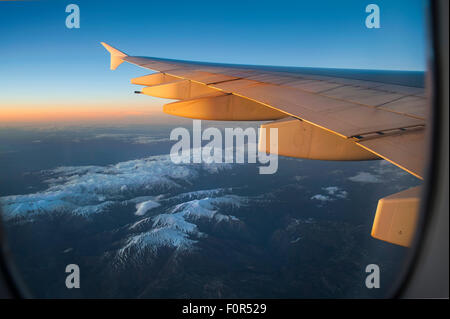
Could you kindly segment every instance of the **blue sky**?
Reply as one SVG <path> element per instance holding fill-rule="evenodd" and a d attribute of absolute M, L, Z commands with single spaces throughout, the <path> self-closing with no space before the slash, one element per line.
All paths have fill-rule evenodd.
<path fill-rule="evenodd" d="M 139 105 L 146 103 L 161 104 L 159 100 L 133 95 L 134 87 L 129 84 L 130 79 L 150 72 L 124 63 L 114 72 L 110 71 L 106 52 L 99 42 L 104 41 L 132 55 L 149 56 L 229 63 L 343 68 L 415 70 L 425 70 L 425 0 L 376 0 L 256 1 L 113 1 L 91 0 L 87 1 L 40 1 L 0 2 L 0 73 L 1 104 L 18 107 L 25 105 L 40 106 L 47 104 L 67 105 L 77 103 L 81 106 L 113 104 L 117 107 L 124 103 Z M 381 12 L 381 29 L 369 29 L 365 27 L 365 6 L 371 3 L 379 5 Z M 67 29 L 65 7 L 72 2 L 78 4 L 81 12 L 81 29 Z"/>

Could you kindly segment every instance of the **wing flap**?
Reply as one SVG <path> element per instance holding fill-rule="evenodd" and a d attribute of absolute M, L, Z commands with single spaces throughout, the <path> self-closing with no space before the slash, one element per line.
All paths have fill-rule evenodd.
<path fill-rule="evenodd" d="M 389 136 L 385 136 L 359 141 L 357 143 L 366 149 L 387 160 L 419 178 L 424 178 L 424 168 L 426 149 L 425 129 L 419 129 L 401 134 L 397 134 Z"/>

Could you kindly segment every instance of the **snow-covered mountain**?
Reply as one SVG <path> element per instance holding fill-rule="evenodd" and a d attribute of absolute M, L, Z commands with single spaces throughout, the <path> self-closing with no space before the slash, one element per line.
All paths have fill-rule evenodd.
<path fill-rule="evenodd" d="M 176 189 L 181 189 L 183 183 L 195 180 L 202 171 L 211 174 L 216 174 L 225 169 L 230 168 L 230 164 L 201 164 L 193 165 L 173 164 L 168 155 L 164 156 L 154 156 L 142 159 L 128 161 L 105 167 L 97 166 L 61 167 L 48 171 L 43 171 L 42 174 L 47 177 L 46 182 L 49 187 L 40 192 L 23 195 L 0 197 L 0 204 L 3 208 L 4 218 L 8 220 L 15 217 L 26 218 L 36 214 L 59 212 L 65 212 L 83 215 L 102 212 L 109 206 L 113 204 L 126 204 L 127 200 L 132 200 L 134 195 L 144 193 L 154 195 Z M 148 204 L 139 203 L 136 214 L 143 214 L 145 210 L 150 208 Z"/>
<path fill-rule="evenodd" d="M 94 215 L 107 214 L 118 208 L 124 208 L 129 214 L 123 225 L 127 231 L 122 232 L 121 247 L 117 251 L 117 258 L 123 263 L 146 252 L 156 254 L 161 247 L 172 248 L 179 252 L 192 250 L 195 242 L 208 236 L 199 230 L 196 222 L 224 223 L 239 222 L 238 218 L 225 212 L 247 204 L 250 199 L 230 194 L 233 189 L 221 188 L 207 189 L 185 192 L 186 183 L 190 186 L 202 175 L 216 175 L 230 168 L 230 164 L 196 164 L 186 165 L 173 163 L 168 156 L 153 156 L 147 158 L 122 162 L 108 166 L 59 167 L 54 169 L 40 172 L 49 188 L 35 193 L 0 197 L 0 204 L 3 208 L 4 216 L 8 221 L 32 222 L 37 218 L 59 213 L 80 216 L 88 219 Z M 127 224 L 131 219 L 132 223 Z"/>

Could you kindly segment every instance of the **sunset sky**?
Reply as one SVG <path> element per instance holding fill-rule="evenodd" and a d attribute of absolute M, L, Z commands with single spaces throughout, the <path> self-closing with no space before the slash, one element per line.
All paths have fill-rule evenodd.
<path fill-rule="evenodd" d="M 164 100 L 133 94 L 137 87 L 130 84 L 129 79 L 151 73 L 144 69 L 125 63 L 115 71 L 109 70 L 109 56 L 99 42 L 104 41 L 132 55 L 227 63 L 344 68 L 409 70 L 425 70 L 425 0 L 384 1 L 336 0 L 296 1 L 127 1 L 0 1 L 0 126 L 30 122 L 112 121 L 126 119 L 133 121 L 171 121 L 171 117 L 162 114 L 161 109 Z M 370 3 L 379 4 L 381 11 L 381 29 L 366 29 L 364 22 L 366 17 L 365 6 Z M 66 6 L 71 3 L 79 4 L 81 14 L 81 29 L 69 29 L 65 27 Z"/>

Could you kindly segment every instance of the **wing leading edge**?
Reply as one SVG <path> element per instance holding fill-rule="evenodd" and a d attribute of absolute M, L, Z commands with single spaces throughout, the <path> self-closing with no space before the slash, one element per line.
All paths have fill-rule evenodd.
<path fill-rule="evenodd" d="M 423 175 L 427 105 L 424 89 L 416 87 L 325 75 L 309 74 L 295 69 L 219 64 L 130 56 L 102 42 L 111 55 L 111 70 L 116 69 L 122 62 L 128 62 L 144 68 L 159 72 L 130 80 L 134 84 L 145 86 L 140 93 L 158 97 L 181 100 L 164 105 L 163 111 L 173 115 L 207 120 L 236 121 L 272 121 L 261 126 L 278 128 L 279 143 L 277 152 L 281 155 L 322 160 L 367 160 L 384 158 L 422 180 Z M 407 216 L 415 220 L 418 208 L 417 197 L 418 191 L 412 196 L 402 196 L 379 202 L 376 220 L 389 229 L 389 234 L 372 231 L 373 237 L 406 246 L 411 242 L 415 223 L 397 222 L 394 217 L 396 211 L 408 210 Z M 260 143 L 259 148 L 270 152 L 270 146 Z M 400 237 L 401 241 L 391 233 L 409 234 Z"/>

